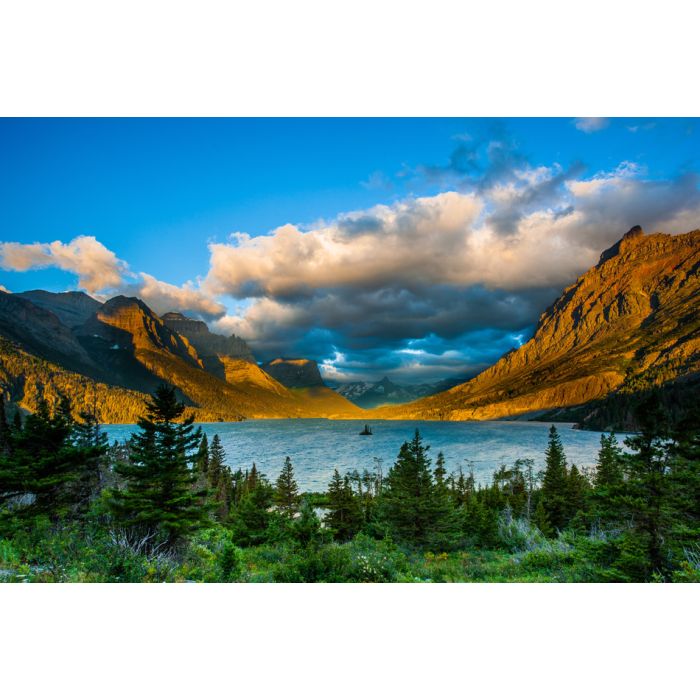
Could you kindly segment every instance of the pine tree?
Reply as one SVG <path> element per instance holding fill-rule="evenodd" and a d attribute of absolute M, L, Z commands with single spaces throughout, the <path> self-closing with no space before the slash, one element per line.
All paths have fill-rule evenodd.
<path fill-rule="evenodd" d="M 271 519 L 270 511 L 273 503 L 273 489 L 264 474 L 259 473 L 254 463 L 252 470 L 246 476 L 239 502 L 231 514 L 231 527 L 234 539 L 240 546 L 255 546 L 267 542 Z"/>
<path fill-rule="evenodd" d="M 146 415 L 138 420 L 139 431 L 131 439 L 131 462 L 119 464 L 115 469 L 126 481 L 126 488 L 112 493 L 111 506 L 115 518 L 123 525 L 150 534 L 159 532 L 167 546 L 174 546 L 207 522 L 206 508 L 202 503 L 202 494 L 192 489 L 198 475 L 189 466 L 195 459 L 193 451 L 200 442 L 201 429 L 194 430 L 191 416 L 177 423 L 185 411 L 185 406 L 177 400 L 174 388 L 161 385 L 146 406 Z"/>
<path fill-rule="evenodd" d="M 308 547 L 320 544 L 323 540 L 323 533 L 321 527 L 321 522 L 308 499 L 304 499 L 301 508 L 299 517 L 294 522 L 292 532 L 295 540 L 305 547 Z"/>
<path fill-rule="evenodd" d="M 591 494 L 591 513 L 596 523 L 604 528 L 611 525 L 618 526 L 624 515 L 620 508 L 620 498 L 622 497 L 624 476 L 623 471 L 623 453 L 613 432 L 608 435 L 602 434 L 594 478 L 594 488 Z"/>
<path fill-rule="evenodd" d="M 426 455 L 429 447 L 424 445 L 420 434 L 417 429 L 413 440 L 402 445 L 395 463 L 387 475 L 382 501 L 382 518 L 388 525 L 392 533 L 399 539 L 411 544 L 422 545 L 430 543 L 446 546 L 455 535 L 457 524 L 451 503 L 447 495 L 439 492 L 434 484 L 430 458 Z"/>
<path fill-rule="evenodd" d="M 624 547 L 624 568 L 633 580 L 650 578 L 653 574 L 668 575 L 670 550 L 667 541 L 676 520 L 671 477 L 671 458 L 666 417 L 657 395 L 652 394 L 640 404 L 637 410 L 640 432 L 626 439 L 625 443 L 632 451 L 624 456 L 626 477 L 619 502 L 622 512 L 633 523 L 632 532 L 628 533 Z"/>
<path fill-rule="evenodd" d="M 348 477 L 342 478 L 336 468 L 327 490 L 328 502 L 328 509 L 324 521 L 337 540 L 344 541 L 349 540 L 359 531 L 361 524 L 361 515 L 359 507 Z"/>
<path fill-rule="evenodd" d="M 74 437 L 75 424 L 71 416 L 70 401 L 65 397 L 60 397 L 58 406 L 51 412 L 46 401 L 41 397 L 35 413 L 28 415 L 25 421 L 17 423 L 6 432 L 7 448 L 4 454 L 0 454 L 0 503 L 13 503 L 13 514 L 22 518 L 45 515 L 55 522 L 70 513 L 76 503 L 76 491 L 74 486 L 84 473 L 85 465 L 103 454 L 103 447 L 75 444 Z"/>
<path fill-rule="evenodd" d="M 568 485 L 569 517 L 574 519 L 571 525 L 579 529 L 584 527 L 588 523 L 587 510 L 587 499 L 590 488 L 590 484 L 584 475 L 575 464 L 572 464 L 568 474 Z"/>
<path fill-rule="evenodd" d="M 608 435 L 602 434 L 600 440 L 601 446 L 598 455 L 594 484 L 596 488 L 601 488 L 614 486 L 620 483 L 623 477 L 622 470 L 622 451 L 618 444 L 617 440 L 613 432 Z"/>
<path fill-rule="evenodd" d="M 221 522 L 225 522 L 228 518 L 233 498 L 233 480 L 230 468 L 225 464 L 226 455 L 218 434 L 214 434 L 208 456 L 207 481 L 207 486 L 211 493 L 217 519 Z"/>
<path fill-rule="evenodd" d="M 281 472 L 275 484 L 275 488 L 274 501 L 280 511 L 290 519 L 296 514 L 299 502 L 298 486 L 295 480 L 293 467 L 290 457 L 287 456 Z"/>
<path fill-rule="evenodd" d="M 78 514 L 84 514 L 92 501 L 104 487 L 106 472 L 108 468 L 105 457 L 108 450 L 108 438 L 106 433 L 102 430 L 96 406 L 94 405 L 90 410 L 81 411 L 80 416 L 81 420 L 76 422 L 74 426 L 74 440 L 77 447 L 92 449 L 93 454 L 85 458 L 79 476 L 74 485 L 75 493 L 75 504 Z"/>
<path fill-rule="evenodd" d="M 434 471 L 434 475 L 436 487 L 440 492 L 447 492 L 447 471 L 445 465 L 445 460 L 443 452 L 439 451 L 437 456 Z"/>
<path fill-rule="evenodd" d="M 549 522 L 547 514 L 544 507 L 544 503 L 542 498 L 539 498 L 533 514 L 532 521 L 537 528 L 544 534 L 546 534 L 552 531 L 551 523 Z"/>
<path fill-rule="evenodd" d="M 675 426 L 672 435 L 673 441 L 669 447 L 669 456 L 671 460 L 671 488 L 674 508 L 677 515 L 674 525 L 674 538 L 676 549 L 683 550 L 683 554 L 700 540 L 700 406 L 693 406 Z"/>
<path fill-rule="evenodd" d="M 2 391 L 0 391 L 0 455 L 8 455 L 10 451 L 10 443 L 11 429 L 7 419 L 4 395 Z"/>
<path fill-rule="evenodd" d="M 198 480 L 203 489 L 206 484 L 207 474 L 209 467 L 209 451 L 208 438 L 205 432 L 203 433 L 197 452 L 194 463 L 196 471 L 198 475 Z"/>
<path fill-rule="evenodd" d="M 542 484 L 542 497 L 543 505 L 549 530 L 544 533 L 553 536 L 558 531 L 564 529 L 568 523 L 572 514 L 571 508 L 568 475 L 566 464 L 566 459 L 560 437 L 554 425 L 550 428 L 548 444 L 545 455 L 546 464 Z"/>

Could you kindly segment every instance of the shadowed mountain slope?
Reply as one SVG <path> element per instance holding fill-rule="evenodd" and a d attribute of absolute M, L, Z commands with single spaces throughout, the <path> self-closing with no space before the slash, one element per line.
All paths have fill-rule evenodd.
<path fill-rule="evenodd" d="M 98 395 L 103 422 L 131 421 L 143 410 L 142 399 L 164 381 L 176 387 L 182 400 L 192 407 L 198 420 L 236 420 L 246 417 L 353 417 L 360 410 L 325 386 L 315 393 L 303 394 L 295 393 L 268 375 L 253 362 L 223 354 L 202 358 L 188 338 L 171 329 L 142 300 L 121 296 L 111 299 L 101 306 L 81 325 L 73 330 L 64 325 L 55 314 L 23 298 L 3 293 L 0 297 L 0 336 L 4 341 L 0 347 L 0 379 L 6 398 L 29 410 L 35 410 L 37 397 L 43 393 L 51 403 L 61 391 L 76 399 L 76 412 L 85 409 L 88 398 Z M 198 341 L 211 335 L 214 343 L 231 340 L 212 334 L 205 327 L 198 332 Z M 213 358 L 218 365 L 210 372 Z"/>

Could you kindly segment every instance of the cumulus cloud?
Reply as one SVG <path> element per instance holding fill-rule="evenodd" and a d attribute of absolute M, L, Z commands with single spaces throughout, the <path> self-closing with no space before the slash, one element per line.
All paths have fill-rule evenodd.
<path fill-rule="evenodd" d="M 147 273 L 140 273 L 141 282 L 133 288 L 133 295 L 141 298 L 155 311 L 160 314 L 170 311 L 181 311 L 192 312 L 207 318 L 216 318 L 222 316 L 227 309 L 224 305 L 198 290 L 193 283 L 187 282 L 181 286 L 176 286 L 159 280 Z"/>
<path fill-rule="evenodd" d="M 581 118 L 574 119 L 575 128 L 586 133 L 593 133 L 604 129 L 608 127 L 610 123 L 609 118 L 599 117 L 585 117 Z"/>
<path fill-rule="evenodd" d="M 144 273 L 131 273 L 126 263 L 92 237 L 79 237 L 67 243 L 0 244 L 0 267 L 23 270 L 54 266 L 77 274 L 79 287 L 98 294 L 123 293 L 143 298 L 158 313 L 177 310 L 207 319 L 219 333 L 234 333 L 250 342 L 260 361 L 281 355 L 310 357 L 320 361 L 324 375 L 334 379 L 376 379 L 384 373 L 403 381 L 430 381 L 449 375 L 471 374 L 529 336 L 542 311 L 580 274 L 597 262 L 600 254 L 636 223 L 648 230 L 680 233 L 697 228 L 700 221 L 699 176 L 688 172 L 671 179 L 651 179 L 643 166 L 626 160 L 613 169 L 586 176 L 582 163 L 531 165 L 508 134 L 498 125 L 482 136 L 461 135 L 448 165 L 412 170 L 441 191 L 429 196 L 412 196 L 396 202 L 342 214 L 312 226 L 285 224 L 262 236 L 235 232 L 226 242 L 210 243 L 210 266 L 202 280 L 177 286 Z"/>
<path fill-rule="evenodd" d="M 522 168 L 479 192 L 446 192 L 430 197 L 409 198 L 394 204 L 346 214 L 309 229 L 286 225 L 258 238 L 236 233 L 229 242 L 210 245 L 212 265 L 202 287 L 211 294 L 245 298 L 244 309 L 221 318 L 219 328 L 246 338 L 263 358 L 281 354 L 306 355 L 323 359 L 324 373 L 336 378 L 389 372 L 394 378 L 407 373 L 433 378 L 452 370 L 461 374 L 480 363 L 467 355 L 485 329 L 498 336 L 489 338 L 490 360 L 528 336 L 541 313 L 568 284 L 597 261 L 601 253 L 637 222 L 649 230 L 679 233 L 696 228 L 700 219 L 700 192 L 695 174 L 668 180 L 651 180 L 640 165 L 625 161 L 614 169 L 583 178 L 583 165 Z M 432 337 L 425 348 L 414 345 Z"/>
<path fill-rule="evenodd" d="M 188 282 L 180 287 L 159 280 L 147 273 L 131 273 L 128 264 L 92 236 L 79 236 L 67 243 L 60 242 L 23 244 L 12 242 L 0 243 L 0 267 L 5 270 L 26 271 L 53 267 L 76 274 L 78 287 L 100 298 L 121 294 L 140 297 L 159 313 L 172 310 L 193 312 L 212 319 L 225 313 L 224 306 Z"/>
<path fill-rule="evenodd" d="M 96 292 L 103 289 L 118 287 L 122 282 L 127 266 L 125 262 L 118 259 L 115 254 L 91 236 L 78 236 L 68 243 L 61 242 L 25 244 L 9 242 L 0 244 L 0 267 L 6 270 L 24 271 L 52 267 L 78 274 L 78 285 L 89 292 Z"/>

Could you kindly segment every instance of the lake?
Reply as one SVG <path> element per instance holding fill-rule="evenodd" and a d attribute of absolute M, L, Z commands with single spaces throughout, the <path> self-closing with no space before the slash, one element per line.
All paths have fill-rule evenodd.
<path fill-rule="evenodd" d="M 374 469 L 374 458 L 381 458 L 385 475 L 393 463 L 402 443 L 412 438 L 416 427 L 431 447 L 429 454 L 434 461 L 440 449 L 444 452 L 448 473 L 472 461 L 477 480 L 485 484 L 500 464 L 511 464 L 517 458 L 533 458 L 538 469 L 544 466 L 544 456 L 550 423 L 518 421 L 453 422 L 443 421 L 375 421 L 371 423 L 373 436 L 359 436 L 365 421 L 313 419 L 291 419 L 287 420 L 249 420 L 233 423 L 207 423 L 199 424 L 210 439 L 218 433 L 227 454 L 227 462 L 234 470 L 250 468 L 253 462 L 271 479 L 276 479 L 287 455 L 291 457 L 299 486 L 303 490 L 325 490 L 335 467 L 343 474 L 352 469 Z M 583 468 L 595 464 L 601 433 L 573 429 L 571 424 L 557 423 L 568 460 Z M 131 425 L 109 425 L 104 427 L 111 440 L 126 440 L 137 426 Z"/>

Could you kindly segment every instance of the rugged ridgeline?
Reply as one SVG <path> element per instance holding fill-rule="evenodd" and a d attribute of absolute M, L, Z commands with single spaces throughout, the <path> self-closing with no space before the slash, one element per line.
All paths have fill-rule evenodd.
<path fill-rule="evenodd" d="M 393 382 L 386 376 L 376 382 L 350 382 L 336 386 L 335 390 L 340 394 L 360 407 L 366 409 L 371 409 L 386 405 L 404 404 L 428 396 L 433 395 L 451 388 L 466 381 L 469 377 L 464 377 L 460 379 L 452 378 L 433 383 L 427 383 L 412 385 L 400 385 Z"/>
<path fill-rule="evenodd" d="M 291 388 L 302 388 L 323 387 L 324 383 L 317 365 L 316 361 L 300 358 L 296 359 L 278 358 L 262 365 L 262 369 L 268 374 L 284 385 Z"/>
<path fill-rule="evenodd" d="M 196 418 L 203 421 L 236 420 L 245 417 L 351 417 L 359 411 L 355 406 L 325 386 L 303 389 L 286 387 L 256 365 L 247 346 L 241 339 L 211 334 L 204 323 L 169 313 L 162 320 L 140 299 L 118 296 L 102 304 L 83 294 L 56 294 L 37 292 L 15 295 L 2 292 L 0 296 L 0 383 L 7 399 L 30 411 L 35 409 L 40 395 L 53 404 L 60 392 L 74 398 L 77 411 L 94 404 L 100 407 L 103 422 L 130 422 L 143 412 L 143 404 L 147 394 L 164 381 L 175 386 L 181 397 L 194 411 Z"/>
<path fill-rule="evenodd" d="M 355 418 L 360 417 L 361 411 L 357 406 L 332 389 L 326 386 L 321 376 L 317 363 L 313 360 L 298 358 L 278 358 L 262 365 L 262 370 L 265 374 L 286 387 L 302 403 L 309 402 L 325 406 L 328 414 L 342 413 Z M 352 414 L 347 414 L 348 406 L 352 406 Z"/>
<path fill-rule="evenodd" d="M 470 381 L 445 392 L 404 406 L 381 409 L 375 412 L 376 417 L 458 420 L 492 419 L 563 407 L 582 406 L 603 398 L 642 390 L 654 386 L 669 387 L 674 384 L 694 381 L 700 369 L 700 231 L 674 236 L 659 233 L 646 236 L 639 227 L 634 227 L 617 243 L 602 254 L 600 262 L 571 285 L 541 317 L 532 339 L 521 347 L 506 354 L 494 365 Z M 591 404 L 591 410 L 597 410 L 598 404 Z"/>

